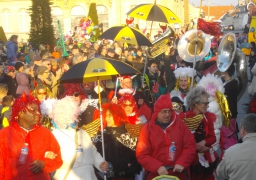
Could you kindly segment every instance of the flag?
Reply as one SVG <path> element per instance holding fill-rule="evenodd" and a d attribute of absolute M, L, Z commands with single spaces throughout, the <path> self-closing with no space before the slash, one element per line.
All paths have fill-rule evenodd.
<path fill-rule="evenodd" d="M 207 34 L 214 36 L 219 36 L 223 34 L 221 31 L 221 27 L 219 23 L 220 22 L 207 22 L 204 20 L 200 18 L 198 18 L 197 28 Z"/>

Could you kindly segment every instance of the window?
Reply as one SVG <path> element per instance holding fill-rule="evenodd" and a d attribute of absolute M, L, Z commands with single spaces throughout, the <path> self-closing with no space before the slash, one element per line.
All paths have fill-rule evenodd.
<path fill-rule="evenodd" d="M 19 32 L 27 32 L 29 31 L 30 23 L 30 17 L 26 10 L 27 9 L 20 9 L 18 12 L 18 24 Z"/>
<path fill-rule="evenodd" d="M 1 12 L 1 17 L 2 27 L 3 27 L 5 32 L 11 32 L 12 30 L 12 26 L 11 28 L 12 23 L 11 18 L 12 15 L 10 10 L 8 9 L 3 9 Z"/>
<path fill-rule="evenodd" d="M 80 18 L 87 17 L 88 12 L 86 12 L 86 10 L 81 6 L 74 6 L 71 10 L 71 27 L 74 27 L 78 25 L 80 20 L 82 19 Z"/>
<path fill-rule="evenodd" d="M 109 26 L 108 21 L 108 9 L 103 5 L 97 5 L 96 9 L 97 7 L 97 9 L 99 24 L 102 23 L 103 25 L 103 30 L 106 30 L 108 27 Z"/>

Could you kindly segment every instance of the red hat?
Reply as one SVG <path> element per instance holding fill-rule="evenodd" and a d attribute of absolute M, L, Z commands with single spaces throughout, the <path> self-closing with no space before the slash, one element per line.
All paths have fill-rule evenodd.
<path fill-rule="evenodd" d="M 169 94 L 163 94 L 165 95 L 161 95 L 157 100 L 154 105 L 154 112 L 152 116 L 151 120 L 155 121 L 159 112 L 163 109 L 167 109 L 168 108 L 172 110 L 172 102 Z"/>

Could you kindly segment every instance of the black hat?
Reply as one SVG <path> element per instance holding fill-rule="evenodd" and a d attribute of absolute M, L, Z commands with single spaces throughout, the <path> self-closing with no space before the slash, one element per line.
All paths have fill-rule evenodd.
<path fill-rule="evenodd" d="M 23 66 L 25 65 L 23 63 L 18 61 L 17 63 L 16 61 L 15 68 L 17 71 Z"/>
<path fill-rule="evenodd" d="M 24 56 L 26 55 L 21 52 L 20 51 L 17 55 L 17 58 L 19 58 L 23 56 Z"/>

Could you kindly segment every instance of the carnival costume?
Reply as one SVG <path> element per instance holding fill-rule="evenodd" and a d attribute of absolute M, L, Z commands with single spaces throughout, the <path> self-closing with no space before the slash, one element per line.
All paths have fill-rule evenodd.
<path fill-rule="evenodd" d="M 219 146 L 220 142 L 221 135 L 220 130 L 223 124 L 223 120 L 225 126 L 229 127 L 230 122 L 231 114 L 229 110 L 228 104 L 224 94 L 224 85 L 221 79 L 216 76 L 212 74 L 207 74 L 205 77 L 204 75 L 198 84 L 198 86 L 204 87 L 207 92 L 208 92 L 210 96 L 209 101 L 209 106 L 208 111 L 214 113 L 216 116 L 216 120 L 214 123 L 214 130 L 216 138 L 216 142 L 213 146 L 214 151 L 217 151 Z"/>
<path fill-rule="evenodd" d="M 192 77 L 196 75 L 196 71 L 192 68 L 184 67 L 179 67 L 181 68 L 177 68 L 174 72 L 176 79 L 176 84 L 174 90 L 171 91 L 170 96 L 171 98 L 176 97 L 178 97 L 183 103 L 184 106 L 185 104 L 185 97 L 188 92 L 191 85 L 191 81 Z M 183 77 L 187 78 L 187 80 L 188 84 L 186 89 L 183 89 L 179 87 L 179 82 L 181 77 Z M 195 83 L 194 84 L 195 86 Z"/>
<path fill-rule="evenodd" d="M 105 129 L 103 133 L 104 135 L 105 157 L 106 160 L 109 164 L 109 169 L 107 173 L 108 179 L 134 179 L 135 175 L 140 173 L 141 167 L 137 160 L 135 156 L 135 151 L 137 140 L 137 138 L 132 137 L 129 133 L 125 128 L 125 124 L 129 122 L 128 121 L 125 113 L 123 109 L 119 105 L 113 104 L 108 103 L 103 105 L 103 121 Z M 94 137 L 92 139 L 99 152 L 102 152 L 102 141 L 101 132 L 97 132 L 99 133 Z M 106 121 L 107 111 L 112 115 L 115 126 L 108 126 Z"/>
<path fill-rule="evenodd" d="M 54 176 L 54 179 L 59 180 L 64 180 L 62 179 L 71 180 L 83 180 L 87 179 L 93 180 L 97 180 L 94 170 L 93 166 L 100 170 L 100 163 L 104 162 L 104 160 L 95 147 L 92 143 L 89 135 L 85 131 L 81 129 L 77 131 L 76 129 L 79 115 L 80 113 L 79 106 L 78 102 L 74 101 L 73 96 L 66 96 L 64 99 L 58 100 L 54 103 L 52 108 L 52 112 L 50 116 L 53 120 L 54 129 L 52 132 L 55 137 L 60 145 L 63 162 L 63 164 L 60 169 L 57 170 Z"/>
<path fill-rule="evenodd" d="M 35 117 L 42 114 L 33 114 L 35 112 L 28 109 L 28 105 L 36 104 L 39 107 L 40 102 L 32 96 L 23 94 L 20 98 L 16 99 L 12 108 L 12 117 L 10 125 L 0 131 L 0 145 L 1 143 L 0 152 L 0 170 L 1 178 L 9 180 L 10 179 L 15 180 L 22 179 L 33 180 L 31 179 L 46 180 L 50 180 L 49 174 L 59 168 L 62 164 L 60 149 L 59 145 L 55 138 L 49 130 L 42 126 L 41 127 L 40 121 L 29 130 L 22 128 L 18 121 L 18 116 L 20 112 L 29 112 Z M 41 172 L 37 173 L 33 173 L 30 171 L 31 163 L 35 160 L 39 160 L 44 161 L 45 165 Z M 27 157 L 25 164 L 19 164 L 18 161 L 21 151 L 24 146 L 24 142 L 28 144 L 28 149 L 29 149 Z M 46 153 L 50 151 L 57 155 L 54 159 L 50 159 L 46 157 Z"/>
<path fill-rule="evenodd" d="M 216 119 L 216 115 L 212 113 L 208 112 L 201 114 L 196 115 L 192 110 L 189 111 L 185 113 L 184 112 L 184 117 L 182 117 L 183 121 L 194 135 L 194 137 L 197 144 L 203 140 L 206 142 L 205 146 L 211 148 L 214 143 L 216 142 L 216 139 L 214 131 L 214 127 L 213 123 L 214 123 Z M 190 168 L 191 176 L 191 180 L 214 180 L 213 174 L 214 170 L 217 166 L 217 162 L 216 160 L 217 154 L 211 149 L 210 150 L 203 153 L 198 152 Z"/>
<path fill-rule="evenodd" d="M 172 103 L 170 99 L 169 95 L 161 95 L 154 105 L 154 113 L 150 122 L 144 125 L 140 133 L 136 150 L 136 156 L 139 162 L 146 170 L 150 172 L 147 179 L 150 180 L 159 175 L 157 171 L 160 166 L 173 166 L 177 164 L 183 166 L 189 173 L 189 167 L 194 158 L 196 151 L 195 141 L 191 133 L 187 127 L 177 115 L 173 110 L 171 112 L 171 118 L 169 124 L 162 124 L 157 120 L 157 116 L 159 112 L 163 109 L 172 108 Z M 169 149 L 173 141 L 175 142 L 176 148 L 175 157 L 175 161 L 169 161 Z M 170 170 L 171 175 L 176 176 L 182 180 L 186 179 L 183 173 L 174 173 Z"/>

